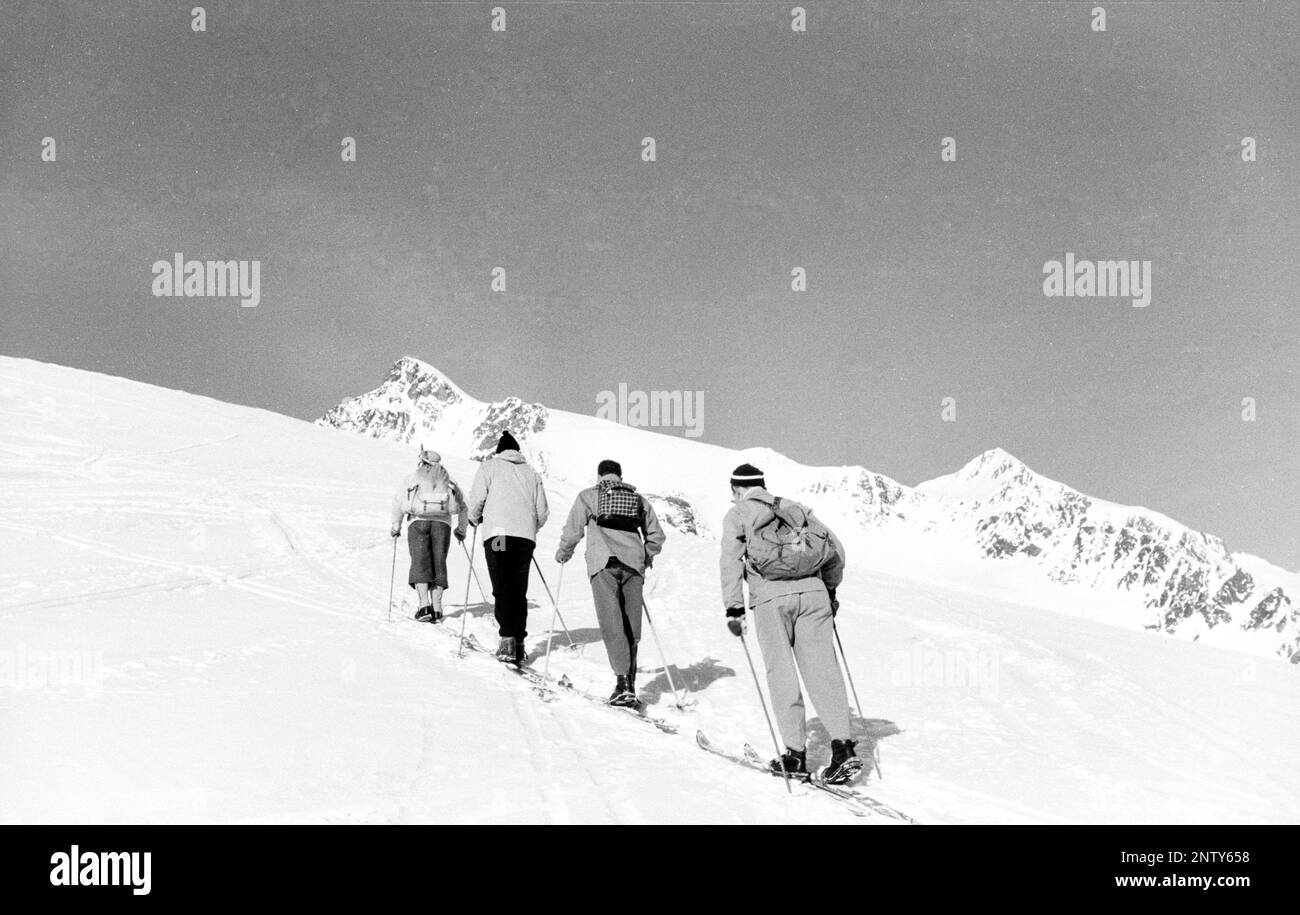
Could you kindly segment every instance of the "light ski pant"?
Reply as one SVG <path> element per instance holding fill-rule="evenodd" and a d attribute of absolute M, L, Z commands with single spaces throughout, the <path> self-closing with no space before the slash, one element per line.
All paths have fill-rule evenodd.
<path fill-rule="evenodd" d="M 597 618 L 611 667 L 616 676 L 635 676 L 637 648 L 640 639 L 643 608 L 642 594 L 643 576 L 612 557 L 606 567 L 595 573 L 590 579 Z"/>
<path fill-rule="evenodd" d="M 834 649 L 833 616 L 826 591 L 818 590 L 775 597 L 752 609 L 753 623 L 767 671 L 767 684 L 779 730 L 787 747 L 805 749 L 807 736 L 804 701 L 798 680 L 801 673 L 813 705 L 832 739 L 848 739 L 851 733 L 847 694 Z"/>
<path fill-rule="evenodd" d="M 524 538 L 504 536 L 490 538 L 484 542 L 484 550 L 495 603 L 495 616 L 500 637 L 512 637 L 522 641 L 527 635 L 527 594 L 531 562 L 536 542 Z"/>

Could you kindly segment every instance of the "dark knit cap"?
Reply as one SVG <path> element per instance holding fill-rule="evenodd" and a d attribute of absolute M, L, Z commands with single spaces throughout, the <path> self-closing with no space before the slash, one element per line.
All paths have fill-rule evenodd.
<path fill-rule="evenodd" d="M 753 465 L 745 462 L 734 469 L 731 476 L 730 485 L 740 487 L 765 487 L 763 472 Z"/>
<path fill-rule="evenodd" d="M 509 431 L 503 431 L 496 448 L 496 453 L 500 453 L 507 450 L 519 450 L 519 444 Z"/>
<path fill-rule="evenodd" d="M 599 462 L 597 470 L 598 476 L 603 476 L 607 474 L 614 474 L 622 478 L 622 469 L 620 464 L 616 461 L 610 459 L 606 459 Z"/>

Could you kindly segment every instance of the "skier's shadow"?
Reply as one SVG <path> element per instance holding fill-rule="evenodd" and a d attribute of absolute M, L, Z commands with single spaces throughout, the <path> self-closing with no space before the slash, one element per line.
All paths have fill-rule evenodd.
<path fill-rule="evenodd" d="M 543 640 L 529 655 L 529 662 L 545 654 L 546 646 L 544 639 L 546 626 L 549 622 L 550 618 L 541 605 L 530 601 L 528 605 L 528 617 L 530 629 L 540 624 Z M 495 617 L 495 603 L 491 601 L 481 602 L 446 610 L 445 619 L 456 619 L 468 613 L 471 619 Z M 574 645 L 579 647 L 583 645 L 603 640 L 599 628 L 577 628 L 569 630 Z M 570 643 L 562 627 L 558 627 L 553 634 L 553 648 L 568 648 Z"/>
<path fill-rule="evenodd" d="M 579 648 L 585 645 L 602 641 L 600 630 L 596 628 L 576 628 L 568 630 L 572 640 L 572 647 Z M 545 656 L 547 645 L 545 628 L 540 633 L 528 636 L 530 640 L 540 635 L 540 640 L 529 654 L 527 659 L 529 663 Z M 552 633 L 551 638 L 552 644 L 551 651 L 570 650 L 571 644 L 563 628 L 557 628 Z"/>
<path fill-rule="evenodd" d="M 856 754 L 866 762 L 866 772 L 869 774 L 875 769 L 878 745 L 883 739 L 903 732 L 894 722 L 885 719 L 873 718 L 851 717 L 850 726 L 851 737 L 856 743 Z M 819 718 L 812 718 L 808 724 L 808 756 L 810 769 L 814 764 L 813 760 L 829 759 L 831 752 L 831 736 Z"/>
<path fill-rule="evenodd" d="M 652 704 L 665 694 L 672 698 L 672 684 L 676 684 L 678 690 L 688 694 L 701 691 L 714 681 L 726 677 L 736 677 L 736 671 L 732 668 L 721 665 L 715 658 L 708 657 L 684 669 L 669 664 L 667 674 L 662 666 L 658 668 L 659 672 L 655 678 L 643 684 L 638 684 L 638 692 L 646 703 Z M 668 673 L 672 673 L 672 680 L 670 684 Z"/>
<path fill-rule="evenodd" d="M 471 604 L 467 607 L 463 605 L 456 609 L 450 609 L 445 612 L 445 619 L 458 618 L 466 613 L 472 618 L 478 618 L 484 616 L 489 616 L 493 614 L 495 609 L 494 604 L 490 602 L 478 602 L 480 603 Z"/>

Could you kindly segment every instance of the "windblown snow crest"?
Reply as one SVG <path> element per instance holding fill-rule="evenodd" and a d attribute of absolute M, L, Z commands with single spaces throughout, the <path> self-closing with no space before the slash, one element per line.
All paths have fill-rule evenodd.
<path fill-rule="evenodd" d="M 645 486 L 665 522 L 682 533 L 714 538 L 727 503 L 719 477 L 738 462 L 751 461 L 769 471 L 781 491 L 806 502 L 840 529 L 859 556 L 880 542 L 904 543 L 919 554 L 956 548 L 963 557 L 1014 564 L 1032 578 L 1064 588 L 1106 607 L 1105 619 L 1259 654 L 1274 654 L 1300 666 L 1300 608 L 1293 597 L 1300 589 L 1300 577 L 1250 555 L 1230 553 L 1219 538 L 1189 528 L 1154 511 L 1095 499 L 1040 475 L 1000 448 L 983 453 L 955 473 L 909 487 L 862 467 L 807 467 L 766 448 L 738 451 L 622 426 L 596 417 L 557 411 L 513 397 L 490 403 L 476 401 L 429 364 L 408 355 L 397 361 L 377 389 L 342 401 L 317 423 L 373 437 L 421 443 L 478 460 L 491 453 L 501 430 L 510 429 L 531 462 L 550 480 L 574 482 L 589 479 L 594 460 L 608 451 L 641 456 L 635 480 Z"/>

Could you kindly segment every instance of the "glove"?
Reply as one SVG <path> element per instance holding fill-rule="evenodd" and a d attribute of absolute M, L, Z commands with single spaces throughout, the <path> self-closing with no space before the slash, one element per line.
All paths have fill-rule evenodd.
<path fill-rule="evenodd" d="M 743 607 L 729 607 L 726 611 L 728 629 L 735 637 L 743 637 L 744 631 L 745 611 Z"/>
<path fill-rule="evenodd" d="M 835 617 L 839 608 L 839 603 L 836 596 L 836 589 L 829 587 L 828 592 L 833 620 Z"/>
<path fill-rule="evenodd" d="M 395 539 L 400 536 L 400 528 L 396 527 L 390 530 L 390 536 Z"/>
<path fill-rule="evenodd" d="M 555 558 L 555 562 L 561 565 L 565 564 L 571 557 L 571 555 L 566 555 L 561 551 L 557 551 Z"/>
<path fill-rule="evenodd" d="M 455 537 L 457 541 L 463 543 L 465 538 L 466 534 L 464 530 L 457 529 L 453 532 Z"/>

